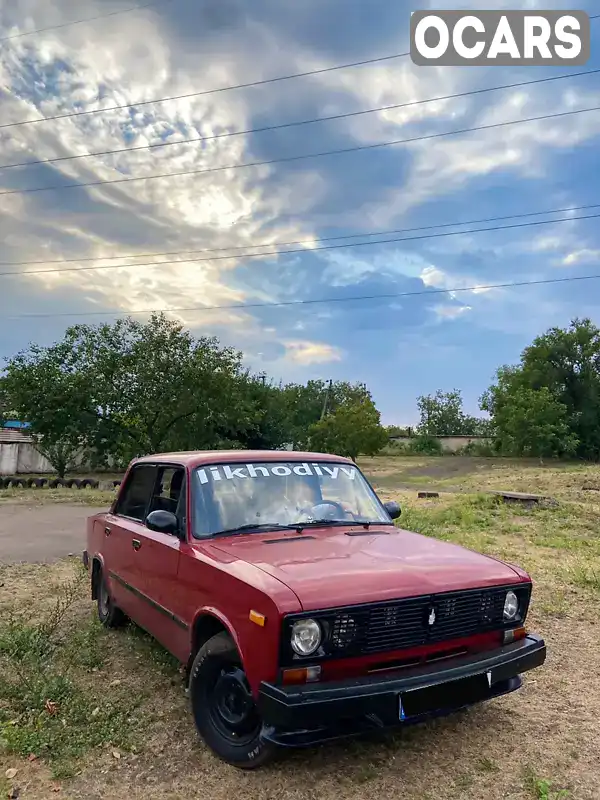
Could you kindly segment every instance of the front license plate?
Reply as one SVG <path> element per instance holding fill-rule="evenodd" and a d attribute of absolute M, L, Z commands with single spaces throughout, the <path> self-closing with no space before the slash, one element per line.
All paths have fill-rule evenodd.
<path fill-rule="evenodd" d="M 489 697 L 491 685 L 491 671 L 466 678 L 436 684 L 405 692 L 399 695 L 399 721 L 438 711 L 461 707 L 484 700 Z"/>

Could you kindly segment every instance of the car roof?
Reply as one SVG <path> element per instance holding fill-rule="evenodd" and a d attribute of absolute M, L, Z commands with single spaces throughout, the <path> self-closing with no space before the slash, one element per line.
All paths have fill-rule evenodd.
<path fill-rule="evenodd" d="M 177 463 L 192 468 L 206 464 L 214 464 L 226 462 L 244 463 L 251 462 L 255 463 L 263 461 L 319 461 L 353 463 L 350 459 L 332 454 L 309 452 L 270 450 L 208 450 L 204 451 L 190 451 L 152 454 L 135 459 L 132 463 Z"/>

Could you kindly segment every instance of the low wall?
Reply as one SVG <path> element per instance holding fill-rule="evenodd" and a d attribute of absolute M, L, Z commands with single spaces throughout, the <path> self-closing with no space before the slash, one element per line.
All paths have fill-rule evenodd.
<path fill-rule="evenodd" d="M 439 437 L 435 437 L 440 443 L 444 452 L 455 452 L 461 449 L 471 443 L 485 443 L 489 441 L 486 437 L 476 436 L 469 437 L 467 436 L 443 436 Z M 391 441 L 408 445 L 410 442 L 414 440 L 414 437 L 392 437 Z"/>
<path fill-rule="evenodd" d="M 55 472 L 48 460 L 37 451 L 32 443 L 27 441 L 20 441 L 18 442 L 0 442 L 0 475 L 34 474 L 51 473 Z"/>

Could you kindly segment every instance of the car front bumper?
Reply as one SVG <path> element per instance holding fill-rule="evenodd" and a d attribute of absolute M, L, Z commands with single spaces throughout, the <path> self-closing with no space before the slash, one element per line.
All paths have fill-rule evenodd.
<path fill-rule="evenodd" d="M 432 717 L 445 715 L 466 707 L 515 691 L 522 683 L 520 675 L 543 664 L 546 657 L 545 640 L 534 634 L 528 634 L 526 638 L 491 651 L 457 658 L 442 664 L 427 665 L 393 674 L 363 677 L 336 682 L 283 686 L 263 682 L 259 689 L 258 706 L 264 722 L 263 737 L 276 744 L 292 747 L 306 746 L 333 739 L 360 734 L 368 731 L 419 722 Z"/>

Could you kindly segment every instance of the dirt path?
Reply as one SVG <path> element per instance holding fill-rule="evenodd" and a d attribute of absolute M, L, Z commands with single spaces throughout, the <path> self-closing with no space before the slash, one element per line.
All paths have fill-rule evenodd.
<path fill-rule="evenodd" d="M 37 562 L 49 563 L 63 558 L 71 553 L 80 554 L 84 547 L 86 518 L 104 509 L 95 508 L 83 505 L 47 504 L 36 506 L 26 506 L 6 503 L 0 506 L 0 563 Z"/>

